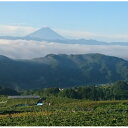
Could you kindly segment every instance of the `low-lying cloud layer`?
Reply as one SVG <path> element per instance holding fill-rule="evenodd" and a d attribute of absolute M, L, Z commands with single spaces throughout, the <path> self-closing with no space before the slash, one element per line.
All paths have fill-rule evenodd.
<path fill-rule="evenodd" d="M 42 57 L 48 54 L 54 53 L 55 54 L 78 54 L 95 53 L 100 53 L 108 55 L 117 56 L 117 57 L 126 58 L 127 60 L 128 50 L 128 46 L 116 46 L 94 45 L 90 45 L 72 44 L 64 44 L 53 42 L 48 42 L 42 41 L 44 42 L 35 41 L 17 40 L 0 40 L 0 54 L 11 58 L 22 59 L 27 59 L 39 57 Z"/>

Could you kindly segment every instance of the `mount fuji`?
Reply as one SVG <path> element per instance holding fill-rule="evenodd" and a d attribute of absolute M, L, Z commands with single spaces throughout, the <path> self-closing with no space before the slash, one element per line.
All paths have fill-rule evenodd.
<path fill-rule="evenodd" d="M 42 28 L 24 37 L 28 39 L 42 40 L 50 41 L 57 40 L 63 40 L 67 39 L 65 38 L 54 31 L 48 27 L 43 27 L 45 28 Z"/>
<path fill-rule="evenodd" d="M 113 45 L 128 46 L 128 42 L 109 42 L 109 43 L 107 42 L 99 41 L 91 39 L 90 40 L 84 39 L 69 39 L 64 37 L 50 28 L 49 27 L 45 27 L 43 28 L 42 28 L 25 36 L 24 37 L 20 37 L 4 36 L 0 36 L 0 39 L 11 40 L 20 40 L 18 39 L 25 40 L 30 40 L 41 41 L 54 42 L 58 43 L 71 44 L 78 44 L 93 45 Z"/>

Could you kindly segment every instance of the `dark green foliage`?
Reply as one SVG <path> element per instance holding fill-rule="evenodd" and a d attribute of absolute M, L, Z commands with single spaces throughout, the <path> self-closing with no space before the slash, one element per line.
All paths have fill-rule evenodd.
<path fill-rule="evenodd" d="M 79 99 L 96 100 L 115 100 L 128 99 L 128 83 L 125 81 L 120 81 L 113 83 L 109 84 L 93 86 L 89 85 L 90 86 L 83 86 L 71 88 L 65 88 L 61 89 L 57 88 L 48 88 L 37 90 L 33 90 L 32 93 L 28 93 L 31 95 L 32 94 L 43 96 L 56 96 L 71 98 L 75 99 Z"/>
<path fill-rule="evenodd" d="M 115 99 L 128 99 L 128 83 L 127 83 L 123 81 L 120 81 L 116 83 L 115 84 L 112 89 L 113 93 Z"/>
<path fill-rule="evenodd" d="M 78 96 L 77 92 L 73 89 L 63 89 L 65 90 L 61 91 L 59 95 L 63 97 L 72 98 L 76 98 L 77 100 Z"/>
<path fill-rule="evenodd" d="M 62 88 L 64 89 L 58 88 L 48 88 L 32 90 L 25 90 L 19 91 L 19 92 L 9 88 L 0 88 L 0 95 L 20 95 L 18 94 L 25 95 L 40 95 L 42 98 L 43 96 L 46 97 L 52 96 L 59 97 L 65 97 L 75 99 L 79 99 L 96 100 L 117 100 L 128 99 L 128 83 L 125 81 L 120 81 L 113 83 L 109 84 L 93 86 L 89 85 L 90 86 L 83 86 L 71 88 Z"/>
<path fill-rule="evenodd" d="M 109 100 L 116 99 L 114 100 L 128 99 L 128 83 L 124 81 L 120 81 L 116 82 L 110 85 L 111 84 L 99 86 L 93 86 L 81 87 L 77 87 L 79 88 L 75 91 L 78 93 L 80 99 L 84 99 L 97 100 Z"/>
<path fill-rule="evenodd" d="M 9 88 L 4 88 L 0 87 L 0 95 L 8 95 L 6 96 L 11 95 L 9 96 L 14 95 L 20 95 L 20 93 L 13 89 Z"/>
<path fill-rule="evenodd" d="M 57 96 L 57 95 L 59 92 L 59 88 L 48 88 L 44 90 L 46 95 L 48 96 L 49 95 L 53 95 Z"/>

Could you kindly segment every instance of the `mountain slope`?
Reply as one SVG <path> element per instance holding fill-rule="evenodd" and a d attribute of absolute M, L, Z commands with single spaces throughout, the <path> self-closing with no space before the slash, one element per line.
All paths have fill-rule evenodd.
<path fill-rule="evenodd" d="M 63 40 L 66 39 L 51 29 L 47 27 L 44 28 L 42 28 L 26 36 L 25 38 L 30 39 L 46 40 L 49 41 L 59 40 Z"/>
<path fill-rule="evenodd" d="M 61 54 L 57 55 L 53 54 L 50 54 L 46 56 L 41 58 L 37 58 L 30 60 L 14 60 L 8 59 L 10 60 L 5 62 L 3 59 L 0 59 L 0 86 L 10 87 L 15 88 L 30 88 L 30 89 L 34 88 L 55 87 L 70 87 L 83 85 L 92 84 L 99 84 L 104 83 L 113 82 L 117 80 L 128 80 L 128 61 L 116 57 L 101 55 L 103 54 L 93 54 L 73 55 L 69 55 Z"/>

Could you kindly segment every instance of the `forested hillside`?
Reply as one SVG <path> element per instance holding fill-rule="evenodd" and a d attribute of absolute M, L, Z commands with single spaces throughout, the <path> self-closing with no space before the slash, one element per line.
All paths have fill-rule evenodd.
<path fill-rule="evenodd" d="M 23 88 L 30 89 L 39 88 L 54 87 L 67 88 L 76 86 L 97 84 L 110 83 L 119 80 L 128 80 L 128 61 L 116 57 L 103 55 L 101 54 L 90 54 L 72 55 L 58 54 L 60 55 L 51 54 L 47 55 L 47 56 L 30 60 L 15 60 L 8 58 L 4 56 L 0 56 L 0 86 L 5 87 L 16 88 L 14 89 Z"/>

